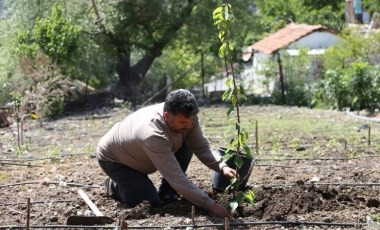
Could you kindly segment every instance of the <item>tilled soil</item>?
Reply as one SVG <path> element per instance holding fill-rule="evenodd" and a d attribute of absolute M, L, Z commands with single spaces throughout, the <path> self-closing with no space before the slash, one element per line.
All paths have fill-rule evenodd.
<path fill-rule="evenodd" d="M 130 229 L 180 228 L 224 229 L 225 220 L 211 216 L 208 211 L 193 206 L 185 200 L 156 207 L 152 207 L 145 202 L 132 209 L 104 195 L 103 183 L 105 175 L 98 166 L 92 149 L 88 149 L 88 154 L 83 147 L 89 144 L 95 146 L 101 135 L 119 118 L 127 113 L 123 110 L 103 112 L 104 117 L 95 120 L 93 115 L 82 117 L 67 117 L 58 121 L 42 124 L 43 128 L 36 128 L 41 124 L 31 121 L 27 132 L 33 143 L 29 144 L 29 152 L 17 154 L 5 140 L 12 136 L 12 128 L 1 129 L 0 178 L 0 228 L 8 229 L 26 228 L 28 208 L 26 201 L 30 200 L 29 222 L 33 228 L 49 229 L 66 225 L 68 217 L 73 216 L 93 215 L 89 207 L 78 194 L 79 189 L 83 190 L 105 216 L 110 217 L 115 221 L 104 226 L 112 228 L 123 222 Z M 356 149 L 354 154 L 345 154 L 342 149 L 329 149 L 327 145 L 324 154 L 330 158 L 316 157 L 291 157 L 293 152 L 298 154 L 304 150 L 298 147 L 286 152 L 280 160 L 274 157 L 258 156 L 248 184 L 255 191 L 255 206 L 243 204 L 234 215 L 234 219 L 230 220 L 231 228 L 259 229 L 367 229 L 367 217 L 375 218 L 380 216 L 380 167 L 378 149 L 375 143 L 370 146 Z M 227 205 L 230 194 L 214 193 L 211 183 L 212 173 L 194 157 L 187 172 L 190 179 L 221 204 Z M 37 151 L 45 151 L 44 143 L 55 143 L 48 148 L 60 147 L 61 152 L 47 156 Z M 158 186 L 161 178 L 159 173 L 149 175 L 153 182 Z M 331 115 L 317 115 L 331 117 L 345 115 L 335 113 Z M 277 112 L 283 108 L 276 108 L 272 111 Z"/>

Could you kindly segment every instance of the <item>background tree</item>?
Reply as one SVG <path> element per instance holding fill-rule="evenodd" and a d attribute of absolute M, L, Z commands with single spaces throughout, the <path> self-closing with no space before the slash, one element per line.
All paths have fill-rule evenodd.
<path fill-rule="evenodd" d="M 59 68 L 64 75 L 87 82 L 98 88 L 104 88 L 112 83 L 117 83 L 119 94 L 126 98 L 140 103 L 151 96 L 153 90 L 158 90 L 171 83 L 176 87 L 201 86 L 201 67 L 200 63 L 201 51 L 204 55 L 204 68 L 205 82 L 213 74 L 223 71 L 223 63 L 217 58 L 218 44 L 217 38 L 209 35 L 216 32 L 209 13 L 219 4 L 219 0 L 190 0 L 186 1 L 164 0 L 122 1 L 100 0 L 78 1 L 74 0 L 34 1 L 20 0 L 16 1 L 6 0 L 0 24 L 5 32 L 0 38 L 0 53 L 6 54 L 0 67 L 0 83 L 10 86 L 13 79 L 24 79 L 26 82 L 28 77 L 17 71 L 18 59 L 14 52 L 16 45 L 16 34 L 31 34 L 42 21 L 51 18 L 53 5 L 59 2 L 62 6 L 62 19 L 81 29 L 79 35 L 75 38 L 76 49 L 60 62 Z M 234 62 L 240 62 L 240 48 L 250 45 L 269 33 L 292 21 L 298 23 L 323 24 L 339 30 L 344 22 L 344 4 L 340 1 L 300 1 L 292 0 L 284 2 L 271 0 L 264 1 L 230 0 L 230 4 L 234 5 L 234 13 L 239 20 L 239 27 L 230 28 L 234 38 Z M 138 95 L 139 102 L 132 96 Z"/>
<path fill-rule="evenodd" d="M 330 107 L 339 109 L 348 108 L 355 110 L 367 109 L 372 111 L 379 107 L 380 103 L 378 98 L 380 94 L 379 85 L 380 79 L 378 76 L 379 70 L 378 63 L 380 59 L 379 53 L 380 49 L 380 35 L 377 33 L 370 34 L 367 38 L 354 29 L 345 29 L 341 34 L 341 41 L 339 45 L 328 49 L 324 56 L 324 65 L 327 71 L 323 79 L 320 81 L 314 96 L 314 105 L 321 107 Z"/>
<path fill-rule="evenodd" d="M 151 86 L 146 89 L 140 88 L 147 86 L 149 81 L 144 80 L 150 69 L 151 73 L 149 78 L 161 79 L 170 76 L 174 79 L 179 72 L 185 72 L 192 63 L 199 61 L 200 57 L 200 50 L 207 56 L 215 54 L 216 39 L 210 39 L 208 28 L 212 28 L 211 16 L 205 17 L 217 4 L 217 0 L 179 2 L 174 0 L 160 1 L 109 1 L 103 0 L 81 1 L 66 0 L 46 1 L 28 1 L 22 0 L 7 2 L 8 9 L 16 9 L 11 15 L 21 20 L 15 24 L 18 28 L 17 30 L 29 35 L 38 24 L 36 20 L 41 20 L 45 17 L 49 17 L 53 3 L 62 3 L 64 19 L 72 22 L 83 29 L 78 39 L 76 52 L 71 52 L 70 57 L 61 63 L 62 72 L 76 79 L 87 80 L 95 86 L 104 86 L 117 80 L 122 89 L 121 94 L 130 99 L 133 95 L 137 95 L 148 90 Z M 249 8 L 250 1 L 237 1 L 238 3 L 236 9 L 237 14 L 245 15 L 246 21 L 242 23 L 248 32 L 250 18 L 254 16 Z M 199 85 L 200 66 L 188 72 L 190 81 L 183 79 L 178 85 L 193 85 L 196 77 Z M 244 34 L 236 33 L 236 38 L 246 39 Z M 215 64 L 215 60 L 207 58 L 203 61 Z M 217 67 L 205 68 L 205 71 L 216 71 Z M 152 65 L 155 61 L 159 61 L 156 65 Z M 177 68 L 168 68 L 175 65 Z"/>
<path fill-rule="evenodd" d="M 267 0 L 257 0 L 256 3 L 259 10 L 259 18 L 263 30 L 267 32 L 275 31 L 283 27 L 290 22 L 298 23 L 317 24 L 321 24 L 337 31 L 339 31 L 343 28 L 344 22 L 344 1 L 336 0 L 311 1 L 311 0 L 302 1 L 294 0 L 285 1 Z"/>

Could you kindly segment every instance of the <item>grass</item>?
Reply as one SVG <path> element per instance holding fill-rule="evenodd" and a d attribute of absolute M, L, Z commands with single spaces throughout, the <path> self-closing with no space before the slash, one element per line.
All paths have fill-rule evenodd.
<path fill-rule="evenodd" d="M 9 177 L 9 175 L 5 172 L 0 172 L 0 181 L 1 181 Z"/>
<path fill-rule="evenodd" d="M 363 139 L 368 139 L 368 133 L 366 130 L 359 132 L 357 130 L 364 122 L 352 119 L 343 112 L 293 107 L 269 106 L 248 106 L 241 109 L 241 118 L 242 126 L 251 133 L 249 142 L 254 149 L 255 143 L 255 125 L 257 119 L 258 127 L 258 134 L 260 153 L 266 156 L 279 157 L 286 155 L 292 155 L 296 157 L 317 157 L 330 156 L 336 152 L 342 152 L 345 148 L 345 141 L 347 141 L 347 145 L 355 148 L 368 145 Z M 216 109 L 205 107 L 201 109 L 200 117 L 201 123 L 207 137 L 213 142 L 213 146 L 226 146 L 232 132 L 231 128 L 228 124 L 228 119 L 226 114 L 227 108 L 221 107 Z M 379 136 L 380 128 L 377 124 L 369 124 L 372 126 L 371 133 L 372 138 Z M 307 150 L 297 152 L 296 149 L 303 146 L 307 146 Z M 376 141 L 370 146 L 375 146 L 376 150 Z M 345 152 L 350 155 L 349 151 Z"/>
<path fill-rule="evenodd" d="M 371 123 L 371 146 L 368 146 L 368 130 L 362 130 L 358 133 L 358 128 L 365 123 L 351 118 L 343 112 L 293 107 L 271 106 L 245 106 L 240 109 L 242 126 L 250 133 L 248 144 L 252 148 L 251 152 L 255 154 L 256 140 L 255 136 L 256 120 L 258 125 L 259 156 L 280 159 L 287 157 L 319 157 L 352 156 L 367 150 L 378 153 L 380 148 L 380 128 L 378 123 Z M 112 126 L 116 122 L 124 118 L 129 112 L 124 109 L 112 111 L 110 118 L 100 119 L 86 119 L 86 115 L 67 117 L 54 121 L 44 122 L 41 128 L 41 121 L 27 121 L 26 126 L 27 130 L 24 134 L 28 139 L 22 147 L 23 153 L 20 157 L 25 155 L 40 156 L 52 156 L 56 157 L 62 154 L 70 155 L 81 154 L 93 154 L 99 140 Z M 228 142 L 235 133 L 234 128 L 230 126 L 227 116 L 227 106 L 211 106 L 209 107 L 201 107 L 199 115 L 200 123 L 205 134 L 213 147 L 226 147 Z M 17 150 L 17 135 L 11 134 L 10 129 L 15 134 L 15 125 L 8 129 L 4 129 L 5 133 L 1 136 L 2 152 L 6 152 L 10 149 Z M 24 153 L 26 148 L 28 152 Z"/>

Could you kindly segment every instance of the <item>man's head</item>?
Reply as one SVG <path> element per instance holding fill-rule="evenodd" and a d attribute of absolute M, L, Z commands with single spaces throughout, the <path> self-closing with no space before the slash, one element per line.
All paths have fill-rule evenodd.
<path fill-rule="evenodd" d="M 164 118 L 168 125 L 171 130 L 175 132 L 179 132 L 186 131 L 191 128 L 193 121 L 194 116 L 196 116 L 199 111 L 199 107 L 193 94 L 187 90 L 180 89 L 170 92 L 166 97 L 164 105 Z"/>

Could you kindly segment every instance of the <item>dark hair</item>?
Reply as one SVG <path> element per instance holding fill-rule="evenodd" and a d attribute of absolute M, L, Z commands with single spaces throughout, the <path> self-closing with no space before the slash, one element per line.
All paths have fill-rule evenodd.
<path fill-rule="evenodd" d="M 168 112 L 173 115 L 176 115 L 180 113 L 184 115 L 186 117 L 191 117 L 195 115 L 199 112 L 199 108 L 195 97 L 190 91 L 183 89 L 179 89 L 174 91 L 173 91 L 168 94 L 165 100 L 164 109 L 165 112 Z"/>

